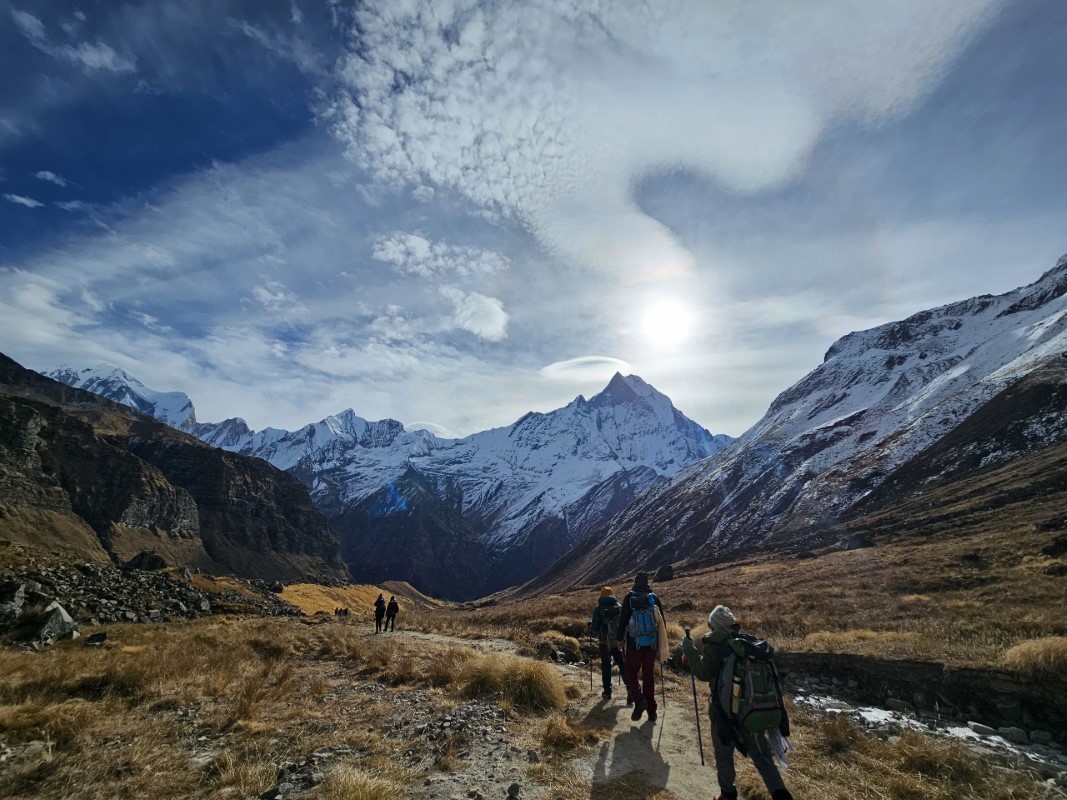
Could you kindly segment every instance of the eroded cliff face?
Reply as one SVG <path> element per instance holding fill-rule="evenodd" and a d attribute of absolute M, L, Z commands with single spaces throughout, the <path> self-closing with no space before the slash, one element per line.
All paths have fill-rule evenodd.
<path fill-rule="evenodd" d="M 70 529 L 87 526 L 115 560 L 126 558 L 132 549 L 156 546 L 178 563 L 269 580 L 346 579 L 338 541 L 297 480 L 262 461 L 214 449 L 185 434 L 90 393 L 58 384 L 0 355 L 0 533 L 37 544 L 32 520 L 43 514 L 68 520 Z M 77 552 L 88 545 L 78 536 L 66 536 L 53 525 L 47 543 Z"/>

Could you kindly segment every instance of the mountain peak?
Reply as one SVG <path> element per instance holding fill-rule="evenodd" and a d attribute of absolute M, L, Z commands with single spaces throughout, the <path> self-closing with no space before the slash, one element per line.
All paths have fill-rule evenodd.
<path fill-rule="evenodd" d="M 646 398 L 656 395 L 662 396 L 657 390 L 636 375 L 623 376 L 620 372 L 616 372 L 603 391 L 591 398 L 589 402 L 594 405 L 617 405 L 621 403 L 631 402 L 636 398 Z"/>

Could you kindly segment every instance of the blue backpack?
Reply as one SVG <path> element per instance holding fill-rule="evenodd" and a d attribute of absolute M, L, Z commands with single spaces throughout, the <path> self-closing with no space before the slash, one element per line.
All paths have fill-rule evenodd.
<path fill-rule="evenodd" d="M 655 648 L 658 644 L 658 621 L 656 617 L 655 595 L 651 592 L 630 592 L 630 599 L 631 615 L 627 625 L 627 631 L 632 642 L 638 647 L 650 647 Z"/>

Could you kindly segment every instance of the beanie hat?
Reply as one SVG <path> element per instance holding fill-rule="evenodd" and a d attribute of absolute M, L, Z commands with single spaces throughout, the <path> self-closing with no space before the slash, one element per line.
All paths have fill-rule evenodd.
<path fill-rule="evenodd" d="M 729 607 L 722 605 L 717 605 L 708 616 L 708 626 L 713 630 L 726 630 L 736 624 L 736 618 Z"/>
<path fill-rule="evenodd" d="M 636 572 L 633 589 L 640 590 L 642 589 L 647 591 L 649 588 L 649 578 L 647 572 Z"/>
<path fill-rule="evenodd" d="M 608 596 L 613 594 L 613 589 L 609 586 L 603 586 L 600 592 L 600 596 Z"/>

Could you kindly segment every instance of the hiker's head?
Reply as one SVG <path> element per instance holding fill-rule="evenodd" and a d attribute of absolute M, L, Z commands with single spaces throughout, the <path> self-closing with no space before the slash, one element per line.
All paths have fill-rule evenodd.
<path fill-rule="evenodd" d="M 604 586 L 600 591 L 600 595 L 603 597 L 609 596 L 613 594 L 613 589 L 609 586 Z"/>
<path fill-rule="evenodd" d="M 710 613 L 708 619 L 708 625 L 712 630 L 725 631 L 737 624 L 737 620 L 729 607 L 722 605 L 717 605 Z"/>
<path fill-rule="evenodd" d="M 647 572 L 638 572 L 636 574 L 633 589 L 639 591 L 649 591 L 649 577 Z"/>

